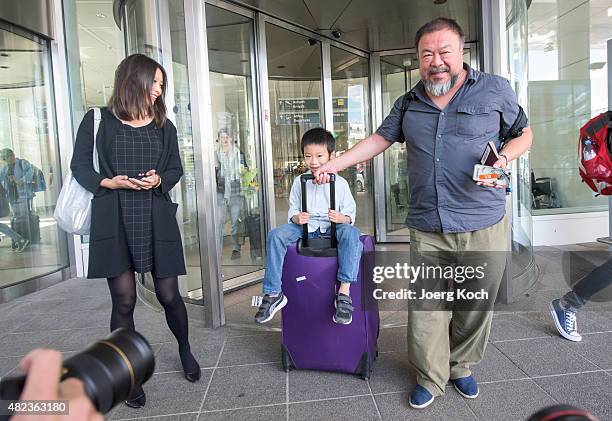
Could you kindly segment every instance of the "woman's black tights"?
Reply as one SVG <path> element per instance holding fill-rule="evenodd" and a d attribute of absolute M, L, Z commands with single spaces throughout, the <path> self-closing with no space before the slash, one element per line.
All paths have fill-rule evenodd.
<path fill-rule="evenodd" d="M 188 320 L 185 305 L 180 295 L 177 277 L 158 278 L 154 277 L 155 290 L 157 298 L 164 309 L 167 323 L 178 343 L 181 361 L 186 372 L 190 372 L 195 361 L 191 354 L 188 336 Z M 136 302 L 136 293 L 134 271 L 126 271 L 118 276 L 107 279 L 112 299 L 111 331 L 121 327 L 134 330 L 133 314 Z"/>

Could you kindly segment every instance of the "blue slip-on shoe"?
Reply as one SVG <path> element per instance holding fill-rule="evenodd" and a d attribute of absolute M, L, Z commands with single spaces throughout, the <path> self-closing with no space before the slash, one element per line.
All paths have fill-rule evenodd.
<path fill-rule="evenodd" d="M 418 409 L 422 409 L 430 405 L 433 401 L 434 397 L 428 390 L 421 386 L 422 385 L 417 384 L 413 390 L 410 396 L 409 401 L 409 405 L 413 408 Z"/>
<path fill-rule="evenodd" d="M 575 341 L 576 342 L 581 341 L 582 338 L 577 331 L 576 312 L 562 308 L 559 299 L 555 299 L 550 304 L 550 310 L 556 327 L 561 336 L 571 341 Z"/>
<path fill-rule="evenodd" d="M 455 388 L 459 394 L 465 398 L 474 399 L 478 397 L 479 391 L 477 383 L 473 376 L 468 376 L 466 377 L 460 378 L 452 380 Z"/>

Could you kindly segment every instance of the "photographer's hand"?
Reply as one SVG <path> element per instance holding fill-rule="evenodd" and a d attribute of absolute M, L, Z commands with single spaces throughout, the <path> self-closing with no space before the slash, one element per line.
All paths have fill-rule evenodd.
<path fill-rule="evenodd" d="M 68 379 L 60 383 L 62 364 L 61 352 L 48 349 L 37 349 L 32 351 L 20 362 L 20 366 L 27 375 L 25 385 L 19 401 L 38 400 L 68 400 L 68 415 L 17 415 L 10 419 L 14 421 L 57 421 L 61 420 L 88 421 L 104 421 L 103 415 L 97 412 L 89 398 L 84 391 L 83 384 L 80 380 L 73 378 Z"/>

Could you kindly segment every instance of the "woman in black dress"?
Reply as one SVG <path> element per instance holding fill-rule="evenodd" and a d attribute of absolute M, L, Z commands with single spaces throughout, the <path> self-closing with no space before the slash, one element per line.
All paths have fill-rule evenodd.
<path fill-rule="evenodd" d="M 168 193 L 179 181 L 183 173 L 179 154 L 176 128 L 166 117 L 165 96 L 166 74 L 162 66 L 144 55 L 135 54 L 124 59 L 116 70 L 114 90 L 108 108 L 102 108 L 96 141 L 101 173 L 94 172 L 93 163 L 94 110 L 90 110 L 85 116 L 79 128 L 71 168 L 75 179 L 84 187 L 93 193 L 89 254 L 88 278 L 107 278 L 112 300 L 111 331 L 121 327 L 134 329 L 133 313 L 136 301 L 135 273 L 152 272 L 157 297 L 164 309 L 168 325 L 178 342 L 179 354 L 186 379 L 193 382 L 200 378 L 200 367 L 189 349 L 187 312 L 178 290 L 178 276 L 186 274 L 181 238 L 175 215 L 178 206 L 172 202 Z M 134 408 L 144 406 L 146 399 L 142 386 L 137 386 L 126 403 Z"/>

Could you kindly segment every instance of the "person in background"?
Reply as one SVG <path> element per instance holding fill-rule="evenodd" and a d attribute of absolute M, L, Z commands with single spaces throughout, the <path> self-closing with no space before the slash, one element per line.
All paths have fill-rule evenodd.
<path fill-rule="evenodd" d="M 216 163 L 217 199 L 219 223 L 218 225 L 221 250 L 223 249 L 223 229 L 225 222 L 226 213 L 229 212 L 231 223 L 232 250 L 231 259 L 234 260 L 240 258 L 241 254 L 241 247 L 239 239 L 241 218 L 245 202 L 245 199 L 242 193 L 241 174 L 241 169 L 245 167 L 245 161 L 244 156 L 240 150 L 234 143 L 227 129 L 223 128 L 218 131 L 218 144 L 215 154 Z"/>
<path fill-rule="evenodd" d="M 27 217 L 31 209 L 31 202 L 35 195 L 33 188 L 33 167 L 30 162 L 24 159 L 16 157 L 13 150 L 9 148 L 5 148 L 0 151 L 0 158 L 5 164 L 0 170 L 0 179 L 5 189 L 8 193 L 9 199 L 14 217 Z"/>
<path fill-rule="evenodd" d="M 582 336 L 578 333 L 577 326 L 577 312 L 581 308 L 589 301 L 594 294 L 612 285 L 612 259 L 594 269 L 587 275 L 575 284 L 572 289 L 560 298 L 553 300 L 550 304 L 550 310 L 555 326 L 562 337 L 571 341 L 577 342 L 582 340 Z"/>
<path fill-rule="evenodd" d="M 17 232 L 12 229 L 7 225 L 3 223 L 0 223 L 0 233 L 1 233 L 10 238 L 15 246 L 14 249 L 16 252 L 21 253 L 25 251 L 29 245 L 30 241 L 24 238 Z"/>
<path fill-rule="evenodd" d="M 9 148 L 0 150 L 0 160 L 4 163 L 0 169 L 0 184 L 8 198 L 13 218 L 20 219 L 29 218 L 31 208 L 32 200 L 35 195 L 32 186 L 33 168 L 29 161 L 16 157 L 13 150 Z M 23 252 L 30 244 L 30 240 L 26 238 L 5 224 L 0 223 L 0 232 L 4 234 L 12 239 L 13 248 L 18 252 Z"/>

